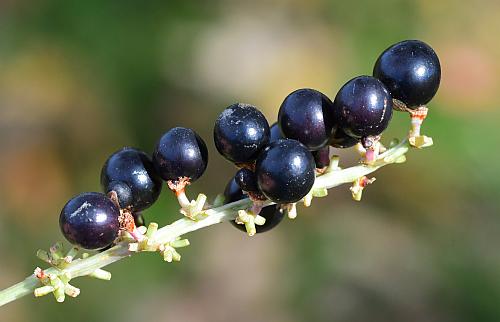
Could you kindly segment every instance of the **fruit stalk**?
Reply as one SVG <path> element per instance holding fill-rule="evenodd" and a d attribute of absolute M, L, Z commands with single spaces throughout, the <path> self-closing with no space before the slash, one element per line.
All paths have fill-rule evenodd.
<path fill-rule="evenodd" d="M 172 242 L 177 238 L 190 232 L 223 222 L 236 219 L 239 210 L 249 209 L 251 202 L 248 198 L 238 201 L 204 211 L 205 215 L 203 219 L 196 221 L 186 218 L 182 218 L 169 225 L 163 227 L 157 230 L 154 236 L 157 243 L 167 243 Z M 359 178 L 367 175 L 386 165 L 399 162 L 410 148 L 407 139 L 382 153 L 376 161 L 370 165 L 362 164 L 344 169 L 333 167 L 323 175 L 317 177 L 312 191 L 329 189 L 344 184 L 350 184 Z M 63 270 L 53 267 L 44 270 L 44 274 L 55 274 L 68 276 L 72 279 L 78 277 L 92 275 L 95 271 L 113 263 L 137 253 L 129 250 L 129 242 L 124 241 L 107 250 L 88 257 L 76 259 L 66 265 Z M 44 285 L 32 274 L 24 280 L 0 292 L 0 307 L 29 294 L 33 294 L 35 290 Z M 267 201 L 262 206 L 267 206 L 274 203 Z"/>

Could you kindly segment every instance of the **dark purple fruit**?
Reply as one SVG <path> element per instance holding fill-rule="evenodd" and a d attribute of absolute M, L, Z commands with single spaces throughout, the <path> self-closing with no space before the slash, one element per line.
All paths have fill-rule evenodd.
<path fill-rule="evenodd" d="M 285 215 L 280 211 L 279 206 L 275 205 L 270 205 L 272 206 L 267 206 L 262 209 L 259 215 L 266 219 L 264 225 L 256 225 L 256 233 L 262 233 L 270 230 L 275 227 L 281 222 Z M 247 197 L 239 187 L 234 178 L 228 182 L 224 192 L 225 200 L 225 204 L 237 201 L 243 199 Z M 244 225 L 241 225 L 231 220 L 231 224 L 235 227 L 244 232 L 246 232 L 246 229 Z"/>
<path fill-rule="evenodd" d="M 257 178 L 254 172 L 248 169 L 244 168 L 241 169 L 236 172 L 235 176 L 235 180 L 238 185 L 243 191 L 252 192 L 258 192 Z"/>
<path fill-rule="evenodd" d="M 269 143 L 276 141 L 276 140 L 284 138 L 279 127 L 278 123 L 274 123 L 270 128 L 270 139 Z"/>
<path fill-rule="evenodd" d="M 242 199 L 247 198 L 247 197 L 239 186 L 234 177 L 227 183 L 227 184 L 224 191 L 224 204 L 226 204 L 234 202 Z"/>
<path fill-rule="evenodd" d="M 439 59 L 435 52 L 430 46 L 423 42 L 418 40 L 407 40 L 395 44 L 386 49 L 379 57 L 376 62 L 374 67 L 373 76 L 382 81 L 388 89 L 394 99 L 401 101 L 409 108 L 414 109 L 427 103 L 433 98 L 439 88 L 441 76 L 441 69 Z"/>
<path fill-rule="evenodd" d="M 334 126 L 332 111 L 332 103 L 329 98 L 317 90 L 311 89 L 300 89 L 293 92 L 287 96 L 281 105 L 278 117 L 278 123 L 283 134 L 287 138 L 293 139 L 297 140 L 306 146 L 310 151 L 318 150 L 327 144 Z"/>
<path fill-rule="evenodd" d="M 177 181 L 183 177 L 188 177 L 192 183 L 203 175 L 208 163 L 208 151 L 205 143 L 198 134 L 191 129 L 181 127 L 177 127 L 168 131 L 162 136 L 157 144 L 153 154 L 153 163 L 157 171 L 164 180 L 169 181 Z"/>
<path fill-rule="evenodd" d="M 228 160 L 234 163 L 244 163 L 253 162 L 258 156 L 261 150 L 268 144 L 270 131 L 268 123 L 265 117 L 256 107 L 247 104 L 237 103 L 226 108 L 219 116 L 215 123 L 214 132 L 214 141 L 218 152 Z"/>
<path fill-rule="evenodd" d="M 311 152 L 314 158 L 315 164 L 317 169 L 322 169 L 329 166 L 330 162 L 330 158 L 329 153 L 330 148 L 331 147 L 327 146 L 319 150 Z"/>
<path fill-rule="evenodd" d="M 375 78 L 370 76 L 360 76 L 350 80 L 339 90 L 334 101 L 334 112 L 338 126 L 345 134 L 358 139 L 364 137 L 380 135 L 387 127 L 392 116 L 392 99 L 387 89 L 382 82 Z"/>
<path fill-rule="evenodd" d="M 337 148 L 347 148 L 351 147 L 355 145 L 359 142 L 359 139 L 356 139 L 344 133 L 341 129 L 337 129 L 334 133 L 330 139 L 329 143 L 332 147 Z"/>
<path fill-rule="evenodd" d="M 104 194 L 95 192 L 88 192 L 76 196 L 67 202 L 63 208 L 60 215 L 59 222 L 61 230 L 66 239 L 72 244 L 87 249 L 101 249 L 111 245 L 118 235 L 120 227 L 119 221 L 120 211 L 116 205 Z"/>
<path fill-rule="evenodd" d="M 121 208 L 129 208 L 134 212 L 146 209 L 152 205 L 158 198 L 160 194 L 162 186 L 162 182 L 160 177 L 155 170 L 152 162 L 149 156 L 144 152 L 134 148 L 126 147 L 116 152 L 108 158 L 101 171 L 101 184 L 105 192 L 115 191 Z"/>
<path fill-rule="evenodd" d="M 255 171 L 259 189 L 267 198 L 277 203 L 292 203 L 301 200 L 311 189 L 315 180 L 315 164 L 313 156 L 305 146 L 296 140 L 288 139 L 281 139 L 270 144 L 259 156 L 256 162 Z"/>

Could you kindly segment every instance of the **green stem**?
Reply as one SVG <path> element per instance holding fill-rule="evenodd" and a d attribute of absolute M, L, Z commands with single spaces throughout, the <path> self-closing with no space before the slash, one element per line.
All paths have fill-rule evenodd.
<path fill-rule="evenodd" d="M 0 292 L 0 307 L 8 303 L 18 299 L 24 296 L 34 292 L 36 288 L 42 286 L 38 279 L 34 276 L 28 276 L 25 280 L 14 285 Z"/>
<path fill-rule="evenodd" d="M 251 206 L 251 200 L 245 199 L 205 211 L 205 218 L 196 221 L 186 218 L 180 219 L 171 224 L 158 229 L 155 235 L 155 240 L 159 243 L 165 243 L 173 241 L 176 238 L 191 232 L 226 221 L 234 220 L 237 215 L 238 210 L 246 209 Z M 397 162 L 398 158 L 403 156 L 409 150 L 409 143 L 405 140 L 380 155 L 379 159 L 372 165 L 367 165 L 361 164 L 350 168 L 334 170 L 318 177 L 316 179 L 313 189 L 329 189 L 344 184 L 353 182 L 358 178 L 369 174 L 386 165 Z M 97 269 L 102 268 L 124 258 L 137 253 L 128 250 L 128 242 L 123 242 L 105 251 L 86 258 L 76 259 L 64 268 L 63 272 L 73 278 L 89 275 Z M 23 281 L 4 290 L 0 291 L 0 307 L 10 302 L 29 294 L 33 294 L 34 290 L 42 285 L 36 277 L 31 275 Z M 51 267 L 44 271 L 47 273 L 61 273 L 61 270 Z M 268 201 L 263 205 L 269 205 L 273 203 Z"/>

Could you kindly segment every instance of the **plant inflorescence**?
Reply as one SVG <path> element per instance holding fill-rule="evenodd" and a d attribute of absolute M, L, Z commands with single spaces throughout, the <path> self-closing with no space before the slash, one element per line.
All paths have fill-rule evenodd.
<path fill-rule="evenodd" d="M 177 249 L 189 245 L 188 239 L 181 239 L 182 235 L 226 220 L 250 236 L 273 229 L 286 217 L 296 218 L 298 202 L 310 207 L 313 198 L 327 196 L 327 189 L 350 182 L 353 199 L 360 200 L 364 188 L 375 180 L 366 176 L 387 164 L 404 162 L 406 153 L 410 147 L 421 148 L 432 145 L 432 139 L 420 134 L 420 127 L 427 114 L 427 104 L 437 92 L 440 81 L 440 63 L 432 48 L 420 41 L 411 40 L 398 43 L 385 50 L 376 61 L 372 76 L 359 76 L 350 80 L 340 88 L 333 101 L 324 94 L 314 89 L 298 89 L 287 96 L 280 107 L 277 122 L 271 126 L 256 106 L 236 102 L 223 110 L 215 122 L 213 137 L 218 152 L 237 167 L 234 177 L 230 179 L 223 194 L 218 195 L 210 205 L 203 193 L 192 201 L 186 196 L 186 188 L 204 174 L 208 161 L 208 150 L 202 138 L 192 129 L 180 127 L 170 129 L 158 141 L 151 157 L 141 150 L 127 147 L 112 154 L 104 164 L 101 174 L 102 192 L 88 192 L 80 194 L 69 200 L 62 210 L 59 219 L 62 234 L 74 247 L 65 253 L 61 243 L 57 243 L 47 251 L 39 250 L 36 255 L 52 267 L 46 269 L 36 268 L 34 274 L 18 284 L 0 292 L 0 306 L 32 292 L 37 296 L 53 293 L 57 301 L 62 302 L 66 296 L 76 297 L 81 291 L 69 283 L 73 279 L 82 275 L 108 280 L 112 275 L 101 268 L 128 256 L 140 252 L 159 252 L 166 262 L 179 261 L 181 257 Z M 156 223 L 150 223 L 146 229 L 142 212 L 158 200 L 164 182 L 177 198 L 184 217 L 160 229 Z M 387 148 L 381 142 L 381 136 L 391 119 L 394 110 L 409 112 L 411 119 L 411 127 L 407 139 L 400 142 L 394 139 Z M 360 164 L 344 169 L 340 168 L 333 148 L 345 149 L 355 146 L 361 157 Z M 79 257 L 79 249 L 98 250 L 93 256 L 84 252 Z"/>

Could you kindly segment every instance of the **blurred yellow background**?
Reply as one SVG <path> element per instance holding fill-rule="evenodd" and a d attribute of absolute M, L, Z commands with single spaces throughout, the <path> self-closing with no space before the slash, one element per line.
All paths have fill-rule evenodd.
<path fill-rule="evenodd" d="M 500 321 L 500 155 L 498 130 L 500 95 L 500 2 L 491 0 L 387 1 L 268 0 L 246 1 L 28 1 L 0 0 L 0 289 L 24 279 L 39 264 L 34 252 L 63 239 L 58 226 L 59 210 L 70 197 L 82 191 L 100 191 L 99 176 L 102 164 L 110 154 L 123 146 L 135 146 L 150 152 L 161 133 L 176 125 L 194 128 L 206 141 L 211 154 L 206 175 L 190 188 L 189 195 L 204 191 L 212 198 L 221 191 L 236 169 L 216 153 L 212 137 L 213 122 L 220 111 L 237 100 L 257 105 L 273 123 L 282 99 L 295 88 L 313 87 L 333 98 L 342 84 L 354 76 L 371 73 L 376 58 L 388 45 L 404 39 L 420 39 L 432 45 L 442 61 L 442 84 L 422 130 L 434 138 L 434 147 L 421 151 L 410 151 L 406 164 L 390 166 L 376 173 L 377 182 L 368 188 L 361 203 L 352 201 L 347 185 L 338 188 L 306 210 L 302 208 L 295 222 L 286 220 L 274 231 L 250 238 L 226 223 L 188 235 L 193 245 L 182 250 L 182 263 L 165 265 L 157 254 L 139 255 L 108 267 L 114 275 L 110 283 L 83 278 L 74 281 L 83 294 L 58 305 L 50 295 L 37 300 L 29 296 L 0 308 L 0 321 L 12 322 L 23 321 L 242 321 Z M 165 188 L 159 202 L 146 213 L 146 220 L 166 224 L 180 217 L 173 197 Z M 409 123 L 408 116 L 396 112 L 384 140 L 405 136 Z M 357 162 L 353 151 L 341 152 L 344 167 Z"/>

